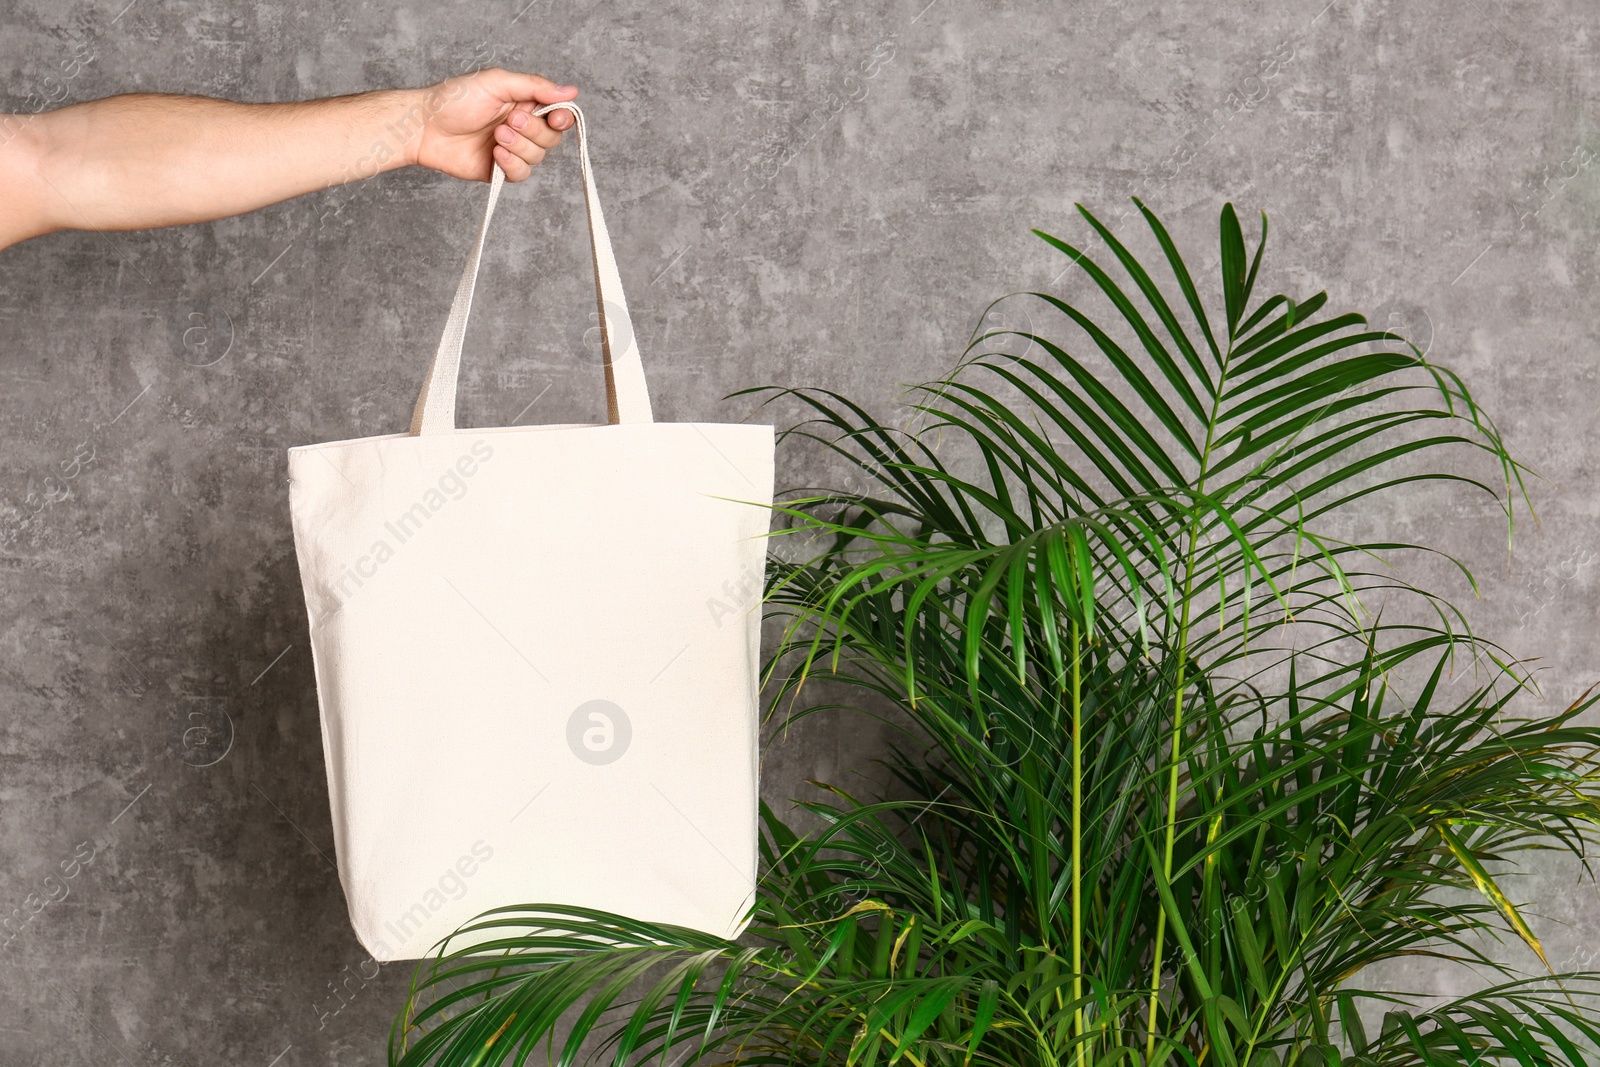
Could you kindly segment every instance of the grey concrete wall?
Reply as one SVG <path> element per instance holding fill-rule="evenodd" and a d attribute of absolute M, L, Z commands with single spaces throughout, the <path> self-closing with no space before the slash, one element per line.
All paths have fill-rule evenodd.
<path fill-rule="evenodd" d="M 595 156 L 660 414 L 672 420 L 743 418 L 722 394 L 761 383 L 828 385 L 887 407 L 899 386 L 946 370 L 989 300 L 1010 290 L 1081 285 L 1028 228 L 1083 234 L 1073 202 L 1113 214 L 1139 192 L 1207 263 L 1222 200 L 1272 214 L 1271 283 L 1393 317 L 1464 373 L 1535 468 L 1542 521 L 1508 562 L 1493 510 L 1441 496 L 1391 500 L 1378 515 L 1398 535 L 1441 543 L 1476 564 L 1485 588 L 1474 619 L 1518 653 L 1541 656 L 1558 697 L 1600 678 L 1600 526 L 1595 303 L 1600 12 L 1591 4 L 1458 0 L 1207 3 L 872 0 L 866 3 L 346 3 L 0 0 L 0 112 L 142 89 L 277 101 L 428 82 L 487 63 L 536 70 L 579 85 L 596 133 Z M 0 952 L 0 1064 L 375 1064 L 408 974 L 369 963 L 348 929 L 337 882 L 304 619 L 285 502 L 286 447 L 403 429 L 481 205 L 483 188 L 412 170 L 210 225 L 134 234 L 59 233 L 0 253 L 0 910 L 56 895 Z M 576 177 L 562 160 L 505 197 L 462 378 L 462 424 L 589 420 L 601 411 Z M 1553 865 L 1520 892 L 1540 903 L 1554 960 L 1578 963 L 1600 926 L 1600 901 Z M 870 748 L 859 734 L 815 730 L 773 754 L 768 794 L 782 799 L 802 776 L 839 777 Z"/>

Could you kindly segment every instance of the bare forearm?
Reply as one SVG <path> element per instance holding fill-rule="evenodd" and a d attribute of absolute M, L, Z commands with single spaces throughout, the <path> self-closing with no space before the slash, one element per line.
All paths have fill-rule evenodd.
<path fill-rule="evenodd" d="M 245 212 L 294 196 L 416 163 L 458 178 L 487 182 L 498 165 L 509 181 L 524 181 L 573 120 L 565 110 L 544 118 L 533 114 L 540 105 L 572 101 L 579 91 L 536 75 L 491 68 L 458 76 L 427 88 L 380 91 L 298 103 L 242 104 L 199 97 L 134 94 L 79 104 L 38 115 L 0 115 L 0 247 L 60 229 L 137 229 L 211 220 Z"/>
<path fill-rule="evenodd" d="M 46 231 L 67 228 L 130 229 L 171 225 L 233 215 L 311 191 L 413 163 L 426 90 L 392 90 L 301 103 L 242 104 L 205 98 L 133 94 L 75 105 L 35 117 L 22 136 L 30 145 Z"/>

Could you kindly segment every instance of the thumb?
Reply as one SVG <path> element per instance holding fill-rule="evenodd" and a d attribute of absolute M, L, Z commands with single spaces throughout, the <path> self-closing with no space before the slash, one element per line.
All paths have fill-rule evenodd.
<path fill-rule="evenodd" d="M 558 85 L 546 78 L 538 75 L 497 69 L 481 72 L 484 88 L 509 102 L 532 100 L 542 104 L 571 101 L 579 92 L 575 86 Z"/>

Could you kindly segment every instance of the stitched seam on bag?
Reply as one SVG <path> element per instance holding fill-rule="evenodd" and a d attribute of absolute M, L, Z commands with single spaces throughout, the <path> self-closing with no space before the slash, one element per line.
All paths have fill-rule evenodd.
<path fill-rule="evenodd" d="M 742 423 L 687 423 L 653 422 L 613 424 L 598 423 L 576 424 L 554 424 L 537 426 L 485 427 L 459 429 L 447 434 L 416 435 L 406 432 L 340 441 L 293 446 L 286 450 L 291 453 L 369 444 L 377 442 L 407 439 L 420 440 L 436 439 L 485 433 L 508 433 L 521 432 L 532 433 L 554 430 L 595 429 L 618 429 L 624 427 L 653 426 L 661 427 L 672 426 L 709 428 L 735 428 L 772 431 L 773 427 L 766 424 Z"/>

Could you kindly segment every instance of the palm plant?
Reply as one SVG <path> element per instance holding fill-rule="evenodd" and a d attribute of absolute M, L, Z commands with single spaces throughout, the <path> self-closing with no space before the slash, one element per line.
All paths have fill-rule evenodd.
<path fill-rule="evenodd" d="M 488 913 L 471 926 L 472 944 L 424 964 L 390 1040 L 393 1064 L 523 1064 L 542 1050 L 566 1065 L 584 1048 L 620 1063 L 1005 1065 L 1431 1063 L 1587 1064 L 1600 1038 L 1587 1004 L 1600 973 L 1551 973 L 1533 926 L 1501 886 L 1518 858 L 1549 847 L 1584 856 L 1599 816 L 1600 732 L 1577 721 L 1591 698 L 1548 716 L 1528 716 L 1529 673 L 1471 630 L 1446 599 L 1403 581 L 1390 563 L 1417 545 L 1334 538 L 1334 518 L 1371 494 L 1456 482 L 1499 503 L 1510 531 L 1526 495 L 1520 468 L 1461 380 L 1355 314 L 1322 316 L 1326 296 L 1253 298 L 1268 227 L 1251 255 L 1231 204 L 1221 212 L 1221 308 L 1207 308 L 1167 229 L 1139 203 L 1168 274 L 1167 288 L 1089 211 L 1081 212 L 1132 287 L 1068 242 L 1045 234 L 1115 312 L 1109 329 L 1075 303 L 1038 293 L 1072 339 L 1024 332 L 1025 356 L 1000 352 L 1000 334 L 977 336 L 956 372 L 918 390 L 918 426 L 893 428 L 833 392 L 770 390 L 810 411 L 789 439 L 820 444 L 853 470 L 853 488 L 791 498 L 770 574 L 767 605 L 785 624 L 768 669 L 774 719 L 782 725 L 833 706 L 874 707 L 900 732 L 884 796 L 859 798 L 836 787 L 798 807 L 816 828 L 801 833 L 775 811 L 763 810 L 763 874 L 749 929 L 739 942 L 579 908 L 535 904 Z M 1412 955 L 1475 966 L 1491 984 L 1447 1003 L 1368 988 L 1373 967 Z M 1485 939 L 1524 945 L 1545 973 L 1525 976 Z M 846 684 L 860 699 L 812 698 L 818 677 Z M 1457 454 L 1482 456 L 1493 478 L 1463 476 Z"/>

